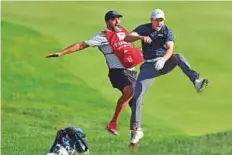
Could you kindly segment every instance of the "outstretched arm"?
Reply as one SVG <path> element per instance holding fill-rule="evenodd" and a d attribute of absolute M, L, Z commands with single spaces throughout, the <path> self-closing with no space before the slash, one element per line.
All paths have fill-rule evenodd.
<path fill-rule="evenodd" d="M 59 52 L 53 53 L 46 56 L 46 58 L 54 57 L 58 57 L 63 55 L 72 53 L 77 51 L 82 50 L 90 46 L 88 44 L 84 42 L 79 42 L 81 43 L 76 43 L 72 45 L 69 46 L 63 50 Z"/>
<path fill-rule="evenodd" d="M 144 33 L 146 30 L 146 26 L 142 25 L 140 25 L 134 29 L 129 35 L 128 33 L 124 39 L 124 41 L 129 42 L 134 42 L 138 40 L 140 40 L 146 43 L 149 43 L 149 45 L 152 41 L 150 37 L 143 34 L 146 34 Z"/>
<path fill-rule="evenodd" d="M 139 35 L 139 34 L 135 32 L 131 32 L 129 35 L 128 33 L 124 39 L 126 42 L 133 42 L 139 40 L 143 40 L 144 37 Z"/>
<path fill-rule="evenodd" d="M 152 41 L 150 37 L 149 36 L 145 36 L 139 35 L 139 34 L 135 32 L 131 32 L 129 35 L 128 33 L 124 39 L 124 41 L 129 42 L 134 42 L 138 40 L 144 41 L 146 43 L 151 43 Z"/>

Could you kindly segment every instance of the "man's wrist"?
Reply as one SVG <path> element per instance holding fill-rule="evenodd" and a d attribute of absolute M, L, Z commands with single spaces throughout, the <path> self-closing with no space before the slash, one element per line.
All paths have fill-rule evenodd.
<path fill-rule="evenodd" d="M 164 56 L 165 57 L 161 57 L 162 60 L 166 62 L 167 60 L 168 59 Z"/>
<path fill-rule="evenodd" d="M 138 35 L 139 40 L 144 40 L 144 36 L 139 35 L 139 37 Z"/>

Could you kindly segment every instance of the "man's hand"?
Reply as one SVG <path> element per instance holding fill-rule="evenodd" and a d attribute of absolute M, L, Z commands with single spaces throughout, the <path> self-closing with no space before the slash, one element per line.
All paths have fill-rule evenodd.
<path fill-rule="evenodd" d="M 143 40 L 145 43 L 149 43 L 149 45 L 152 41 L 152 40 L 149 36 L 145 36 L 144 35 Z"/>
<path fill-rule="evenodd" d="M 161 70 L 163 68 L 166 61 L 165 60 L 163 57 L 161 57 L 156 61 L 155 66 L 156 70 Z"/>
<path fill-rule="evenodd" d="M 46 56 L 46 58 L 57 57 L 61 56 L 61 54 L 57 52 L 58 53 L 53 53 Z"/>

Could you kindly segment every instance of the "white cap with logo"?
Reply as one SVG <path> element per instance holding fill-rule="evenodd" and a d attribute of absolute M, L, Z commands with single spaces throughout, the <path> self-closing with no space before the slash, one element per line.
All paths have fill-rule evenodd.
<path fill-rule="evenodd" d="M 156 19 L 160 18 L 165 19 L 165 15 L 163 11 L 164 10 L 158 9 L 154 9 L 156 10 L 152 11 L 151 15 L 151 19 Z"/>

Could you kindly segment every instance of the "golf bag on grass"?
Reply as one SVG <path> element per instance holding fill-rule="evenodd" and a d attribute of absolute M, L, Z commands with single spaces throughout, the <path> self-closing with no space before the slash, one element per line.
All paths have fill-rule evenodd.
<path fill-rule="evenodd" d="M 80 128 L 66 127 L 68 128 L 61 129 L 57 131 L 56 137 L 54 142 L 50 149 L 49 153 L 45 154 L 48 155 L 77 155 L 82 153 L 86 154 L 89 153 L 89 149 L 86 140 L 86 136 L 82 129 Z"/>

